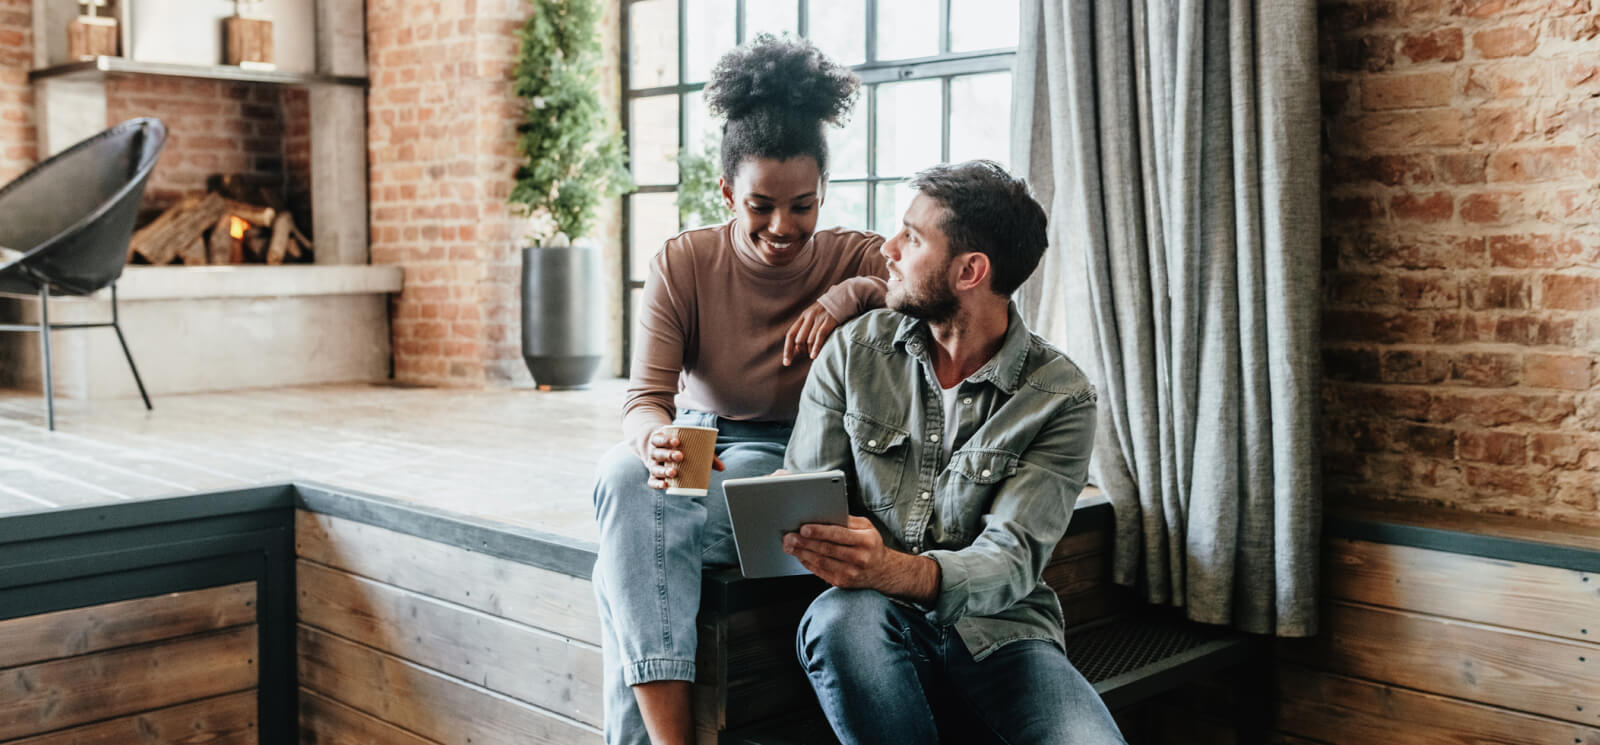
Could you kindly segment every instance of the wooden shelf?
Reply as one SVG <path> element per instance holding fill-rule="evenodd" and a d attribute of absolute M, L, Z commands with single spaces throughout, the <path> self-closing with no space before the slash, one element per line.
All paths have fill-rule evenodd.
<path fill-rule="evenodd" d="M 112 75 L 136 75 L 208 79 L 229 82 L 248 82 L 295 86 L 317 86 L 328 85 L 366 87 L 369 81 L 364 77 L 338 76 L 269 70 L 254 70 L 228 65 L 191 65 L 134 61 L 119 57 L 102 57 L 29 71 L 30 82 L 43 79 L 96 80 Z"/>

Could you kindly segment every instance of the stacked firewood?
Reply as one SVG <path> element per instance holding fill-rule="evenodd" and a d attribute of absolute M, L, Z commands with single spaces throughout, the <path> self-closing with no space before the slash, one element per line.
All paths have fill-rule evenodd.
<path fill-rule="evenodd" d="M 129 246 L 128 261 L 141 260 L 157 266 L 178 263 L 188 266 L 252 263 L 274 264 L 311 261 L 313 244 L 298 228 L 276 191 L 237 174 L 210 178 L 207 192 L 186 195 L 155 219 L 135 232 Z"/>

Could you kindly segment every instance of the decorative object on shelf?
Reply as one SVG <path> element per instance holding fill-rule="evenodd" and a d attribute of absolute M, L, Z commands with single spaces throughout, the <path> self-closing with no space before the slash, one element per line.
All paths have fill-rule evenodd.
<path fill-rule="evenodd" d="M 267 70 L 275 69 L 272 21 L 262 17 L 259 11 L 260 0 L 234 0 L 235 15 L 224 19 L 225 63 L 250 69 Z"/>
<path fill-rule="evenodd" d="M 601 52 L 596 33 L 600 12 L 596 0 L 531 0 L 532 15 L 518 33 L 521 43 L 514 71 L 514 92 L 527 108 L 515 131 L 521 160 L 509 200 L 532 220 L 528 238 L 534 245 L 523 250 L 522 341 L 524 360 L 540 389 L 580 387 L 589 384 L 605 351 L 601 320 L 604 316 L 599 249 L 586 240 L 601 200 L 617 196 L 631 187 L 620 132 L 608 119 L 599 92 L 601 85 L 596 67 Z"/>
<path fill-rule="evenodd" d="M 84 12 L 69 22 L 67 36 L 69 57 L 76 60 L 89 60 L 99 56 L 118 56 L 118 23 L 115 17 L 99 15 L 99 11 L 107 6 L 109 0 L 78 0 L 78 4 L 84 6 Z"/>

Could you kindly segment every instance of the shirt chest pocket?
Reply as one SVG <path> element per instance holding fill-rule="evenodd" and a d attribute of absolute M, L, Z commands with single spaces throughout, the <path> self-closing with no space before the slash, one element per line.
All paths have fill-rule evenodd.
<path fill-rule="evenodd" d="M 887 425 L 853 412 L 846 412 L 844 424 L 854 452 L 860 502 L 869 509 L 885 509 L 892 506 L 901 486 L 909 458 L 908 435 L 907 430 Z"/>
<path fill-rule="evenodd" d="M 1017 455 L 1001 450 L 964 449 L 953 453 L 940 484 L 937 532 L 939 541 L 960 543 L 974 538 L 983 526 L 982 517 L 990 512 L 995 493 L 1002 482 L 1016 473 L 1018 461 Z"/>

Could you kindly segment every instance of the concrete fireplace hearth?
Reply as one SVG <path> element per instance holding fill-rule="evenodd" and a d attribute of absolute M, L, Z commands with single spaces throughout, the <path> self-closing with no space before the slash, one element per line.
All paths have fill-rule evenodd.
<path fill-rule="evenodd" d="M 121 324 L 151 397 L 170 394 L 318 383 L 378 381 L 389 378 L 391 354 L 388 295 L 401 290 L 402 269 L 392 266 L 295 265 L 291 266 L 129 267 L 117 284 Z M 111 329 L 56 331 L 51 338 L 56 396 L 80 399 L 137 398 L 137 390 Z M 31 389 L 40 388 L 40 353 L 37 334 L 0 334 L 0 386 Z M 52 323 L 102 322 L 110 317 L 109 291 L 84 298 L 56 297 L 50 305 Z M 39 303 L 33 298 L 0 294 L 0 318 L 36 322 Z"/>

